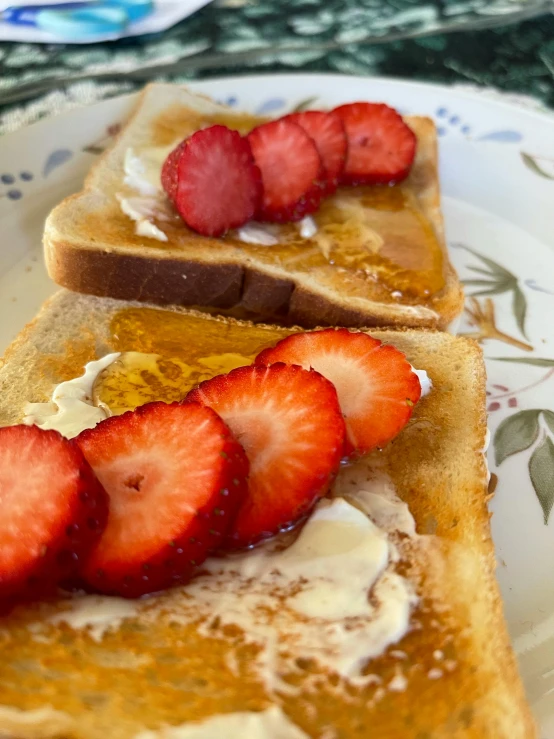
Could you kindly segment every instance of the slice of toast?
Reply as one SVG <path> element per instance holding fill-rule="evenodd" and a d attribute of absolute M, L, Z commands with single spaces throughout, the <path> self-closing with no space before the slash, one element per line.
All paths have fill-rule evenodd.
<path fill-rule="evenodd" d="M 369 660 L 362 679 L 347 680 L 329 671 L 314 652 L 306 654 L 302 638 L 287 653 L 288 633 L 280 628 L 276 611 L 264 616 L 264 638 L 251 637 L 239 624 L 255 581 L 247 581 L 240 596 L 237 622 L 227 608 L 235 580 L 218 590 L 208 605 L 190 585 L 131 604 L 117 599 L 94 606 L 90 600 L 76 598 L 77 616 L 71 628 L 59 617 L 68 600 L 19 607 L 0 621 L 0 732 L 20 738 L 55 737 L 94 739 L 120 739 L 189 736 L 160 729 L 216 716 L 218 725 L 230 713 L 282 710 L 296 728 L 266 736 L 354 739 L 370 736 L 381 739 L 462 737 L 466 738 L 527 739 L 536 736 L 506 630 L 494 572 L 495 564 L 487 507 L 487 470 L 483 451 L 486 433 L 484 369 L 480 348 L 471 341 L 438 332 L 408 329 L 371 331 L 372 335 L 403 350 L 413 365 L 428 372 L 434 389 L 416 405 L 412 420 L 392 443 L 340 472 L 332 494 L 346 497 L 379 481 L 389 480 L 414 516 L 418 536 L 397 535 L 398 571 L 413 587 L 419 601 L 411 613 L 408 633 Z M 175 308 L 168 310 L 63 292 L 56 294 L 9 348 L 0 371 L 0 425 L 21 421 L 26 401 L 45 402 L 58 382 L 81 375 L 85 363 L 117 350 L 155 353 L 193 363 L 200 357 L 234 351 L 247 359 L 295 329 L 250 324 Z M 91 630 L 85 629 L 86 609 L 93 609 Z M 239 731 L 221 731 L 208 736 L 243 736 Z M 308 622 L 308 635 L 317 634 L 321 624 Z M 380 608 L 379 596 L 373 591 L 371 603 Z M 101 631 L 105 618 L 114 628 Z M 365 653 L 354 655 L 363 662 Z"/>
<path fill-rule="evenodd" d="M 162 162 L 175 144 L 201 127 L 219 122 L 245 133 L 263 120 L 227 108 L 176 85 L 152 84 L 143 91 L 136 111 L 110 150 L 106 152 L 88 176 L 83 191 L 66 199 L 53 210 L 46 222 L 44 240 L 47 267 L 51 277 L 61 286 L 88 294 L 164 304 L 211 307 L 235 316 L 312 327 L 318 325 L 372 326 L 397 325 L 446 328 L 462 310 L 463 293 L 445 247 L 438 178 L 436 129 L 431 119 L 412 116 L 405 118 L 418 137 L 417 157 L 408 180 L 393 187 L 344 187 L 325 201 L 314 218 L 318 230 L 304 239 L 297 224 L 266 226 L 276 243 L 270 246 L 243 242 L 235 230 L 218 239 L 204 237 L 186 228 L 161 192 L 147 198 L 153 212 L 143 225 L 153 223 L 166 241 L 138 234 L 136 223 L 122 211 L 121 199 L 136 204 L 133 179 L 125 176 L 125 161 L 130 152 L 159 173 L 151 179 L 158 186 Z"/>

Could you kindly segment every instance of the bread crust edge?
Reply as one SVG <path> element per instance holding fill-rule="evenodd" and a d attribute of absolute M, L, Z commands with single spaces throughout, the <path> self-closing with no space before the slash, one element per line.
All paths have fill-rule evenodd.
<path fill-rule="evenodd" d="M 135 300 L 159 305 L 208 306 L 222 313 L 244 319 L 289 325 L 297 324 L 306 328 L 341 325 L 354 328 L 399 325 L 411 328 L 430 328 L 446 330 L 463 308 L 463 291 L 451 266 L 447 266 L 447 278 L 443 296 L 438 297 L 432 307 L 390 305 L 374 301 L 336 300 L 324 290 L 319 291 L 302 283 L 295 275 L 279 274 L 261 269 L 254 265 L 228 262 L 213 263 L 169 257 L 147 256 L 128 250 L 111 251 L 85 248 L 53 236 L 46 228 L 44 240 L 45 258 L 49 275 L 59 285 L 75 292 L 124 300 Z"/>

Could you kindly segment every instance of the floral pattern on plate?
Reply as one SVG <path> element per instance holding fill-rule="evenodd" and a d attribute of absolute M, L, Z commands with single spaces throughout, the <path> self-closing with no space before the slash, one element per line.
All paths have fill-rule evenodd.
<path fill-rule="evenodd" d="M 554 500 L 554 402 L 551 409 L 532 409 L 522 410 L 504 419 L 496 429 L 493 438 L 494 460 L 498 468 L 509 456 L 532 449 L 527 462 L 531 482 L 542 509 L 545 525 L 547 525 Z M 526 338 L 527 301 L 524 289 L 516 276 L 496 262 L 483 256 L 466 246 L 457 244 L 478 259 L 482 266 L 468 266 L 468 270 L 480 276 L 463 280 L 465 286 L 474 291 L 467 295 L 465 310 L 470 324 L 476 327 L 477 331 L 463 334 L 480 342 L 492 339 L 509 345 L 525 352 L 534 352 L 534 346 L 500 330 L 496 324 L 494 300 L 491 296 L 507 293 L 512 296 L 512 311 L 520 333 Z M 487 411 L 491 414 L 501 409 L 505 403 L 509 409 L 518 407 L 518 395 L 549 381 L 554 375 L 554 359 L 524 356 L 520 357 L 490 357 L 488 361 L 498 361 L 521 364 L 546 369 L 534 382 L 514 389 L 494 382 L 487 391 Z M 480 303 L 477 296 L 488 296 Z M 537 289 L 533 280 L 533 289 Z"/>

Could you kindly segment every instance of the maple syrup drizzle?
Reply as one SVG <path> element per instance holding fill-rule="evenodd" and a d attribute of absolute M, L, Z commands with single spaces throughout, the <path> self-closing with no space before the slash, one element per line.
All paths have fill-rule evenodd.
<path fill-rule="evenodd" d="M 170 403 L 182 400 L 190 389 L 199 383 L 216 375 L 228 373 L 234 368 L 250 364 L 250 358 L 231 353 L 200 358 L 192 365 L 175 358 L 167 358 L 155 353 L 131 352 L 122 352 L 119 357 L 98 375 L 93 388 L 93 401 L 110 415 L 118 415 L 150 402 L 159 401 Z"/>
<path fill-rule="evenodd" d="M 121 352 L 121 356 L 98 376 L 93 391 L 95 403 L 107 409 L 110 414 L 117 415 L 145 403 L 157 400 L 168 402 L 181 400 L 191 388 L 200 382 L 238 367 L 250 364 L 262 349 L 272 345 L 292 332 L 274 327 L 252 326 L 245 327 L 231 322 L 146 308 L 133 308 L 115 312 L 110 325 L 112 351 Z"/>

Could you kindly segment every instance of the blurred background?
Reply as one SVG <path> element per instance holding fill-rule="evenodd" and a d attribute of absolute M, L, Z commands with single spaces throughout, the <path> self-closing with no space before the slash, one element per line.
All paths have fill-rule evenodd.
<path fill-rule="evenodd" d="M 43 2 L 32 1 L 34 15 L 19 16 L 5 2 L 0 9 L 0 80 L 0 133 L 8 132 L 58 112 L 137 89 L 150 80 L 183 81 L 228 75 L 276 72 L 329 72 L 397 77 L 486 88 L 509 92 L 526 105 L 554 107 L 554 2 L 550 0 L 209 0 L 184 0 L 180 2 L 140 0 L 96 2 L 93 8 L 72 7 L 42 8 Z M 142 17 L 118 27 L 113 25 L 125 4 Z"/>

